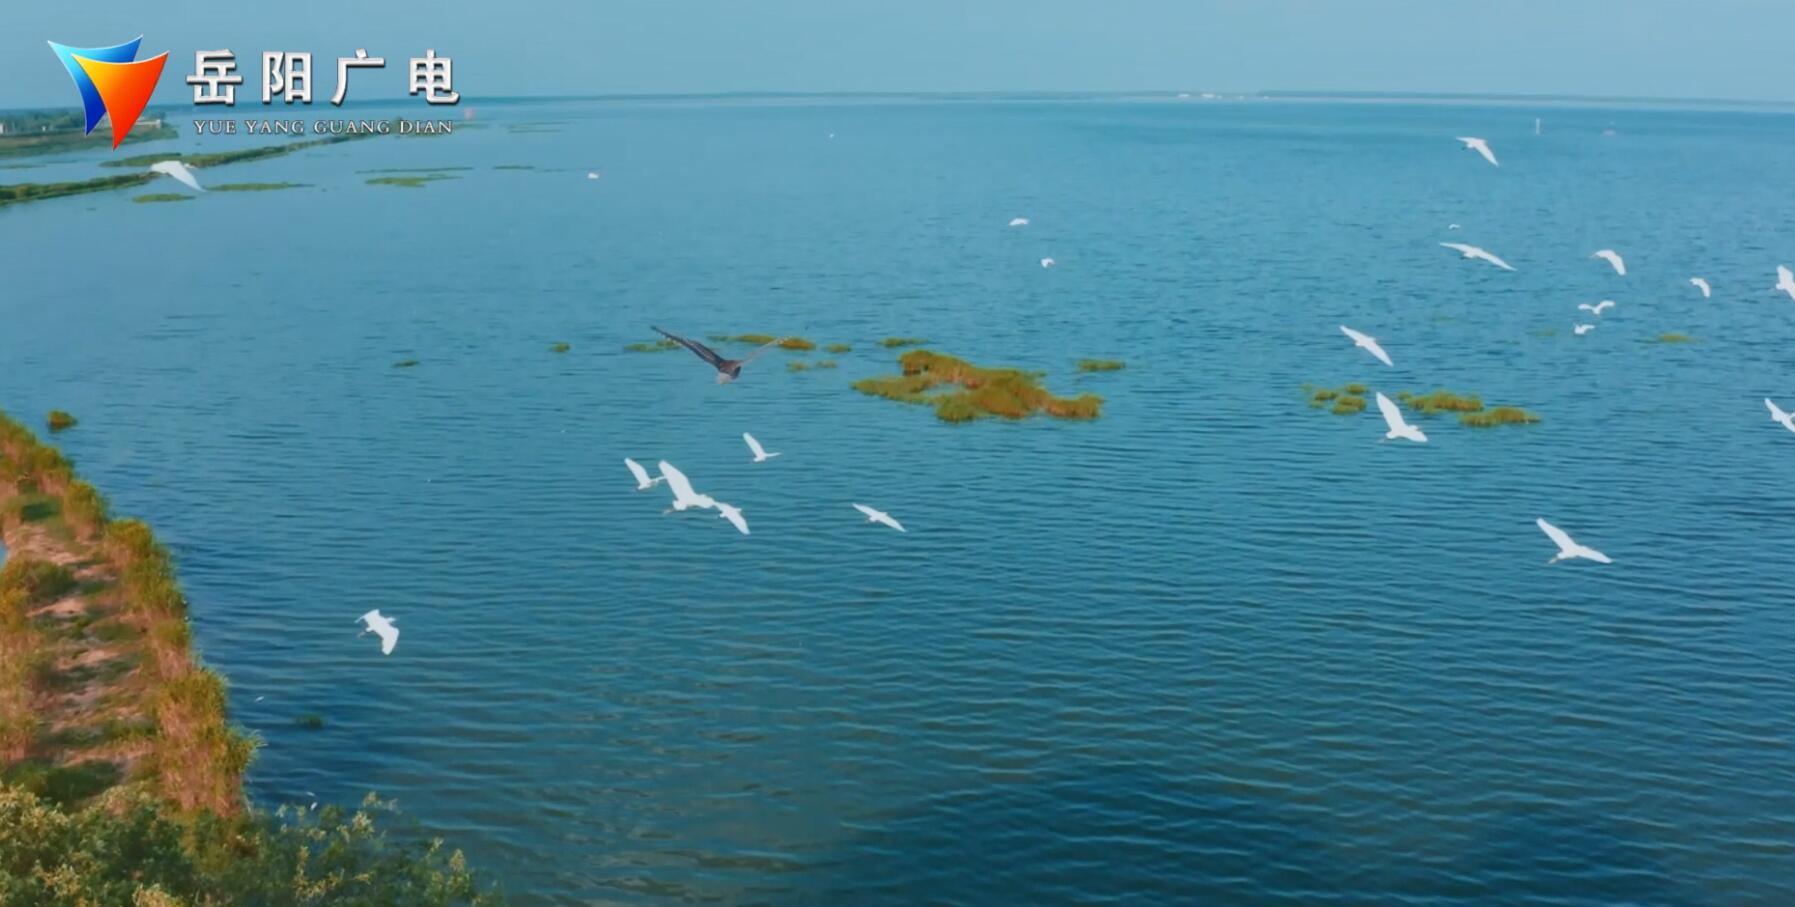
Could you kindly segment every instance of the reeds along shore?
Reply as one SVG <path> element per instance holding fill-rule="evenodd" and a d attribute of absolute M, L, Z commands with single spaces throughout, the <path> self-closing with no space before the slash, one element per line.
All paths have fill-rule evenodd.
<path fill-rule="evenodd" d="M 244 808 L 241 781 L 257 743 L 228 724 L 223 678 L 199 665 L 193 653 L 186 606 L 168 553 L 142 521 L 111 518 L 105 499 L 92 485 L 76 477 L 71 462 L 20 424 L 0 412 L 0 532 L 11 554 L 0 578 L 0 651 L 33 653 L 30 659 L 7 658 L 0 685 L 0 770 L 27 760 L 68 767 L 111 758 L 126 772 L 123 780 L 152 790 L 178 809 L 235 816 Z M 75 697 L 49 695 L 57 669 L 47 660 L 92 648 L 115 654 L 130 667 L 110 676 L 79 678 L 91 687 Z M 104 732 L 74 733 L 85 726 L 131 726 L 135 720 L 149 729 L 142 746 L 117 746 Z M 89 634 L 102 625 L 107 628 L 104 639 Z"/>

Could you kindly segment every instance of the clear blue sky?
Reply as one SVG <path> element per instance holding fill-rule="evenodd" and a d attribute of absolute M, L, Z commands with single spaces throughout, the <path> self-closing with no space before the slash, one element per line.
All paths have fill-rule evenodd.
<path fill-rule="evenodd" d="M 184 0 L 147 4 L 137 0 L 12 0 L 0 17 L 0 107 L 74 105 L 72 87 L 45 40 L 90 47 L 144 35 L 143 55 L 172 52 L 156 101 L 182 103 L 194 50 L 229 47 L 253 68 L 262 50 L 311 50 L 319 63 L 318 105 L 334 87 L 334 59 L 361 46 L 389 60 L 385 74 L 352 82 L 351 98 L 402 100 L 405 60 L 431 46 L 455 60 L 456 86 L 465 96 L 746 91 L 869 91 L 1209 89 L 1223 90 L 1302 89 L 1631 95 L 1795 100 L 1795 3 L 1790 0 L 1111 0 L 901 0 L 884 4 L 843 0 L 448 0 L 411 2 L 332 0 L 287 4 Z"/>

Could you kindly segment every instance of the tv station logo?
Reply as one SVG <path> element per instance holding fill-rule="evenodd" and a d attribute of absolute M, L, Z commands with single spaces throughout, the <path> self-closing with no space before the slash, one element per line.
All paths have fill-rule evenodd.
<path fill-rule="evenodd" d="M 77 86 L 85 114 L 85 133 L 90 135 L 102 119 L 110 120 L 114 149 L 124 141 L 149 103 L 167 61 L 167 52 L 142 61 L 136 59 L 142 37 L 108 47 L 78 48 L 47 41 Z M 453 131 L 451 120 L 365 120 L 245 119 L 214 118 L 193 120 L 196 133 L 233 134 L 240 131 L 251 134 L 398 132 L 402 134 L 439 134 Z M 313 104 L 313 53 L 298 51 L 265 51 L 260 54 L 259 89 L 261 104 Z M 197 50 L 192 74 L 183 81 L 192 88 L 192 103 L 197 107 L 236 107 L 238 90 L 245 82 L 233 50 Z M 408 94 L 433 106 L 458 104 L 461 94 L 453 88 L 453 61 L 430 48 L 422 55 L 408 60 Z M 347 99 L 353 71 L 386 68 L 387 60 L 358 47 L 353 56 L 337 57 L 331 105 L 340 107 Z"/>

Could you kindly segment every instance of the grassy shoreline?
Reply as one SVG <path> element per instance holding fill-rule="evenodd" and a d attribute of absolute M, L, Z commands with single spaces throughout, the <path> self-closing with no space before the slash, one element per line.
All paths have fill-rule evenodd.
<path fill-rule="evenodd" d="M 141 907 L 233 907 L 244 904 L 376 904 L 400 907 L 482 907 L 504 903 L 502 894 L 471 872 L 462 853 L 413 828 L 395 839 L 375 825 L 392 807 L 370 794 L 358 808 L 254 810 L 247 801 L 241 780 L 260 742 L 229 722 L 225 679 L 202 665 L 192 649 L 187 607 L 168 552 L 141 520 L 113 518 L 97 489 L 77 477 L 68 458 L 0 411 L 0 535 L 8 551 L 0 573 L 0 901 L 50 905 L 137 905 Z"/>

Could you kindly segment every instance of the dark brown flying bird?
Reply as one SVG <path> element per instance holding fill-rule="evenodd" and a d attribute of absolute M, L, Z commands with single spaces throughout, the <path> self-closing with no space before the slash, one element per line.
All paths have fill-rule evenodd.
<path fill-rule="evenodd" d="M 706 345 L 669 332 L 657 327 L 651 326 L 653 330 L 688 349 L 717 370 L 716 382 L 720 384 L 735 380 L 740 375 L 742 368 L 766 350 L 783 342 L 784 338 L 778 338 L 757 348 L 741 359 L 730 359 L 724 358 Z"/>

